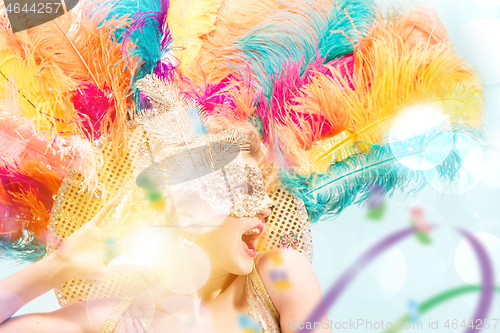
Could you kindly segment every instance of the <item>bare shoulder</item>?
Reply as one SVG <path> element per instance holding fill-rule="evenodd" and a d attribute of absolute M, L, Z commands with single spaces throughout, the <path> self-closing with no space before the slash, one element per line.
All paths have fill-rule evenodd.
<path fill-rule="evenodd" d="M 311 264 L 305 256 L 298 251 L 285 249 L 280 249 L 266 252 L 263 256 L 257 268 L 265 287 L 278 310 L 280 306 L 296 299 L 304 292 L 315 291 L 319 290 L 319 287 L 316 276 Z"/>
<path fill-rule="evenodd" d="M 314 326 L 314 332 L 331 332 L 327 324 L 328 320 L 320 286 L 312 266 L 306 257 L 297 251 L 291 250 L 276 250 L 264 254 L 257 267 L 258 272 L 267 291 L 280 316 L 280 325 L 283 333 L 288 333 L 295 332 L 293 323 L 303 322 L 308 319 L 308 315 L 312 313 L 318 314 L 319 321 Z"/>
<path fill-rule="evenodd" d="M 262 257 L 257 268 L 259 272 L 264 272 L 275 269 L 279 267 L 284 270 L 290 271 L 294 271 L 298 269 L 306 269 L 310 268 L 312 271 L 312 266 L 306 257 L 301 253 L 297 251 L 289 249 L 278 249 L 266 252 L 262 256 Z"/>

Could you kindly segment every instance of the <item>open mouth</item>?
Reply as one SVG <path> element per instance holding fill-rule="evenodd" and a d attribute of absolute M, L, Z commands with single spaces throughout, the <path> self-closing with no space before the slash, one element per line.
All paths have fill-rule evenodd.
<path fill-rule="evenodd" d="M 263 230 L 263 225 L 258 225 L 249 230 L 242 235 L 242 239 L 243 247 L 246 253 L 251 257 L 255 257 L 256 253 L 257 238 L 259 237 Z"/>

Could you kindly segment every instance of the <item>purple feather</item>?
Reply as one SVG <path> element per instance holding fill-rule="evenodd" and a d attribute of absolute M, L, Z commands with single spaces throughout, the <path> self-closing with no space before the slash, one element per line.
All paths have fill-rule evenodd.
<path fill-rule="evenodd" d="M 173 79 L 175 67 L 169 61 L 166 65 L 162 60 L 166 54 L 170 51 L 173 40 L 169 29 L 167 20 L 168 10 L 170 4 L 169 0 L 160 0 L 160 11 L 153 10 L 141 11 L 134 14 L 132 23 L 123 34 L 123 40 L 122 49 L 124 54 L 127 54 L 126 49 L 127 40 L 131 40 L 136 46 L 132 53 L 139 57 L 143 63 L 135 79 L 141 78 L 144 72 L 148 74 L 154 73 L 164 78 L 169 80 Z M 156 29 L 151 29 L 145 30 L 146 27 L 153 27 Z M 139 32 L 141 34 L 133 34 Z"/>

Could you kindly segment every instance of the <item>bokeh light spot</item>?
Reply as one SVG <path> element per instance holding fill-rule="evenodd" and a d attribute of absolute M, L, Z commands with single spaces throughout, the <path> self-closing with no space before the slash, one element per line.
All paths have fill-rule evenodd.
<path fill-rule="evenodd" d="M 481 76 L 485 83 L 490 84 L 495 83 L 500 81 L 500 33 L 500 19 L 493 17 L 481 17 L 471 22 L 464 27 L 456 44 L 457 49 L 462 51 L 461 54 L 470 60 L 481 72 Z M 485 0 L 480 2 L 486 3 Z"/>
<path fill-rule="evenodd" d="M 368 266 L 364 272 L 356 278 L 352 287 L 356 296 L 364 301 L 373 302 L 381 302 L 391 298 L 401 289 L 405 281 L 407 272 L 406 263 L 404 256 L 398 248 L 394 246 L 385 252 L 376 260 Z M 354 262 L 357 258 L 368 250 L 374 244 L 374 239 L 361 241 L 350 249 L 347 254 L 344 263 Z"/>
<path fill-rule="evenodd" d="M 455 252 L 455 267 L 460 277 L 467 283 L 473 285 L 481 284 L 481 272 L 476 254 L 470 243 L 467 239 L 464 239 L 458 246 Z M 500 258 L 498 255 L 500 252 L 500 239 L 493 235 L 488 233 L 475 233 L 473 235 L 481 244 L 486 250 L 493 265 L 495 282 L 500 281 Z"/>
<path fill-rule="evenodd" d="M 210 274 L 211 267 L 209 259 L 204 250 L 198 245 L 194 243 L 184 242 L 178 241 L 168 246 L 165 257 L 165 271 L 161 279 L 162 284 L 168 289 L 174 293 L 183 295 L 193 293 L 199 290 L 207 281 Z"/>
<path fill-rule="evenodd" d="M 190 297 L 181 295 L 176 295 L 172 296 L 166 297 L 158 301 L 158 306 L 171 316 L 182 328 L 184 333 L 199 332 L 209 333 L 213 332 L 212 323 L 210 315 L 206 308 L 198 301 Z"/>
<path fill-rule="evenodd" d="M 453 141 L 446 134 L 438 137 L 427 135 L 431 131 L 451 132 L 451 127 L 447 117 L 438 110 L 430 105 L 420 105 L 406 109 L 404 112 L 397 116 L 392 125 L 389 134 L 389 139 L 392 151 L 400 163 L 409 168 L 416 170 L 426 170 L 434 168 L 442 162 L 449 154 L 451 150 Z"/>

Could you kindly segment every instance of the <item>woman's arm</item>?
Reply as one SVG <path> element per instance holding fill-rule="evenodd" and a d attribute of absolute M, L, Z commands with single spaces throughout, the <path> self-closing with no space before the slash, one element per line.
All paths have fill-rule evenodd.
<path fill-rule="evenodd" d="M 308 260 L 299 252 L 292 250 L 276 250 L 265 254 L 258 267 L 259 274 L 276 308 L 280 315 L 280 325 L 283 333 L 299 332 L 302 329 L 312 327 L 311 332 L 331 332 L 330 324 L 323 303 L 322 293 L 314 271 Z M 315 323 L 308 323 L 306 322 L 312 311 L 316 309 L 319 304 L 320 306 L 321 318 Z"/>
<path fill-rule="evenodd" d="M 93 301 L 92 309 L 102 314 L 97 321 L 90 323 L 85 305 L 79 302 L 66 306 L 53 312 L 29 314 L 14 317 L 10 317 L 27 303 L 73 277 L 69 274 L 60 261 L 55 255 L 51 255 L 0 281 L 0 333 L 38 332 L 59 333 L 100 332 L 107 318 L 118 304 L 119 300 L 113 299 L 102 301 Z"/>
<path fill-rule="evenodd" d="M 17 328 L 24 323 L 29 327 L 37 327 L 32 324 L 40 318 L 56 318 L 56 322 L 61 319 L 60 315 L 66 315 L 68 310 L 59 310 L 49 314 L 41 314 L 21 316 L 15 319 L 7 320 L 24 305 L 55 287 L 73 278 L 92 279 L 116 270 L 123 269 L 122 265 L 111 267 L 106 267 L 106 262 L 109 258 L 107 249 L 105 245 L 105 237 L 98 225 L 117 200 L 110 200 L 95 217 L 67 238 L 53 254 L 31 265 L 0 281 L 0 332 L 9 331 L 6 327 L 11 327 L 15 324 Z M 29 329 L 18 329 L 17 332 L 35 332 Z"/>
<path fill-rule="evenodd" d="M 68 276 L 64 270 L 60 261 L 55 256 L 51 255 L 31 265 L 0 281 L 0 324 L 7 320 L 23 306 L 43 294 L 68 280 L 73 277 Z"/>
<path fill-rule="evenodd" d="M 0 333 L 17 333 L 21 332 L 38 333 L 78 333 L 101 332 L 107 320 L 120 302 L 120 299 L 112 298 L 89 301 L 85 304 L 77 302 L 48 313 L 41 313 L 29 314 L 13 317 L 4 322 L 0 327 Z M 90 314 L 89 307 L 93 315 Z"/>

